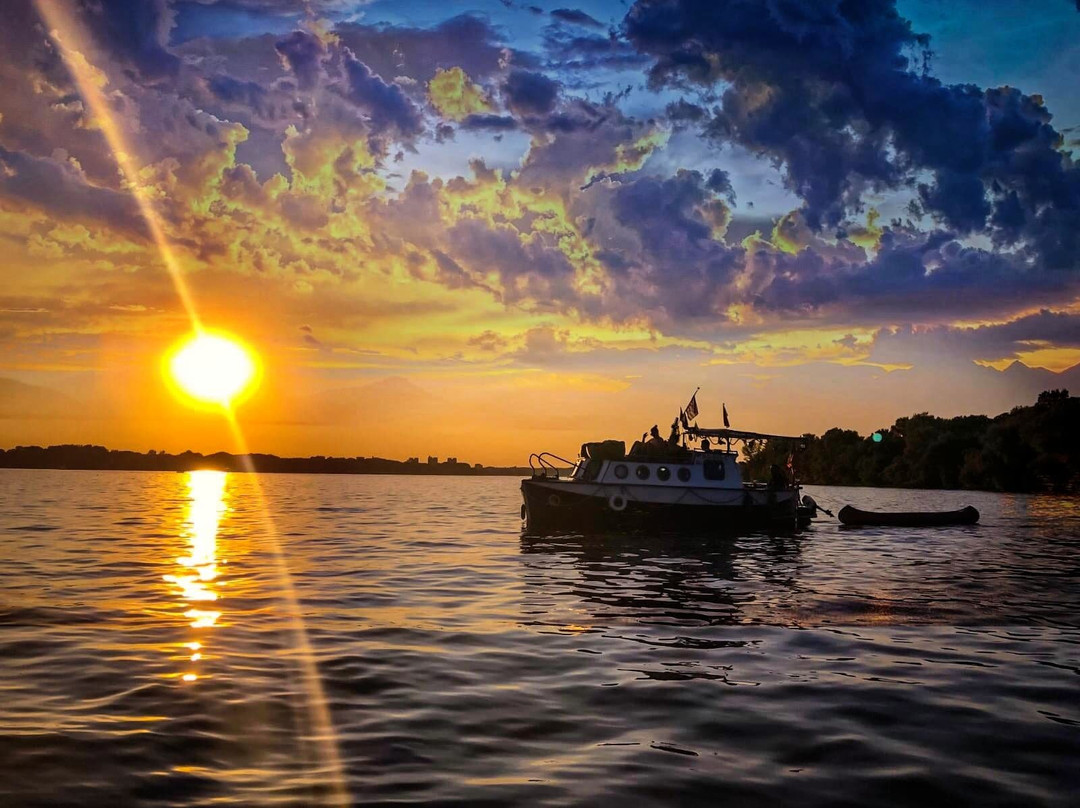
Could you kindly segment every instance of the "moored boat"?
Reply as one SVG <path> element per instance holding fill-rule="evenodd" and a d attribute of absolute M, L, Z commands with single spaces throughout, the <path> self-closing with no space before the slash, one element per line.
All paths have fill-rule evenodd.
<path fill-rule="evenodd" d="M 970 505 L 958 510 L 929 512 L 880 512 L 864 511 L 848 505 L 839 510 L 837 517 L 842 524 L 852 526 L 885 526 L 908 527 L 963 525 L 976 524 L 980 517 L 979 511 Z"/>
<path fill-rule="evenodd" d="M 762 529 L 791 532 L 808 523 L 816 508 L 800 505 L 800 488 L 791 468 L 783 469 L 774 466 L 770 481 L 744 481 L 736 447 L 749 441 L 784 440 L 799 444 L 800 438 L 720 428 L 710 429 L 684 424 L 682 431 L 674 424 L 672 439 L 648 445 L 637 442 L 628 453 L 622 440 L 583 444 L 578 459 L 572 463 L 547 452 L 530 456 L 531 477 L 521 482 L 523 498 L 522 516 L 529 531 L 566 530 L 586 532 L 641 528 L 714 532 Z"/>

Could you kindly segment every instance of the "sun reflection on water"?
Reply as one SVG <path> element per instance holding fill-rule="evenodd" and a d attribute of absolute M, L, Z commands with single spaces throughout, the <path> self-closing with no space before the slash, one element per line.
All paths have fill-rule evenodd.
<path fill-rule="evenodd" d="M 187 682 L 196 681 L 199 677 L 196 664 L 204 658 L 204 636 L 201 632 L 214 627 L 221 616 L 221 611 L 208 607 L 219 598 L 214 586 L 218 586 L 217 536 L 221 518 L 227 509 L 225 493 L 227 472 L 205 470 L 188 472 L 189 503 L 184 527 L 189 546 L 189 553 L 175 560 L 180 569 L 177 573 L 163 576 L 165 581 L 174 584 L 187 609 L 182 613 L 190 622 L 190 628 L 201 631 L 192 641 L 185 643 L 188 664 L 180 677 Z"/>

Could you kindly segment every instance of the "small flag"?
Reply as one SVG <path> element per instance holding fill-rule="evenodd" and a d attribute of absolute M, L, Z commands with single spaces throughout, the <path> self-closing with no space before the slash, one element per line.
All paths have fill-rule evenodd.
<path fill-rule="evenodd" d="M 685 416 L 688 421 L 696 419 L 699 413 L 698 406 L 696 402 L 696 391 L 685 409 Z"/>
<path fill-rule="evenodd" d="M 726 404 L 723 404 L 723 422 L 725 428 L 730 428 L 730 423 L 727 409 L 726 408 Z"/>

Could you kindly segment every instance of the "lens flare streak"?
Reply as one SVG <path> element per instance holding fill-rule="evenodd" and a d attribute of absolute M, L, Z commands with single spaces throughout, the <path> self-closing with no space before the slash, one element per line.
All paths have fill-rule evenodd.
<path fill-rule="evenodd" d="M 64 0 L 34 0 L 35 6 L 96 125 L 100 128 L 114 156 L 126 187 L 131 192 L 195 333 L 203 334 L 204 330 L 178 259 L 149 193 L 142 185 L 134 153 L 106 97 L 107 76 L 89 61 L 90 40 Z M 310 723 L 309 733 L 317 759 L 309 763 L 328 773 L 328 803 L 343 806 L 350 804 L 346 789 L 336 734 L 331 723 L 323 689 L 274 522 L 263 497 L 249 457 L 246 441 L 228 400 L 222 402 L 222 409 L 254 481 L 265 530 L 272 544 L 284 600 L 290 617 L 293 642 L 299 652 L 299 673 L 307 698 Z M 204 627 L 215 624 L 221 613 L 190 609 L 187 615 Z M 198 593 L 210 592 L 209 587 L 192 588 L 189 581 L 186 591 Z M 189 672 L 182 675 L 184 681 L 197 681 L 197 674 Z M 211 565 L 197 565 L 204 570 L 211 569 Z M 198 558 L 196 547 L 191 559 Z"/>

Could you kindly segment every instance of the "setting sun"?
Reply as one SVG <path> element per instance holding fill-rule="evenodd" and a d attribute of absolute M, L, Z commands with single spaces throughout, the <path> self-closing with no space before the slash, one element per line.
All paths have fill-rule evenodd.
<path fill-rule="evenodd" d="M 258 367 L 254 354 L 237 340 L 227 335 L 201 332 L 190 336 L 180 343 L 167 358 L 166 373 L 168 380 L 183 394 L 198 403 L 227 406 L 252 387 L 256 379 Z"/>

